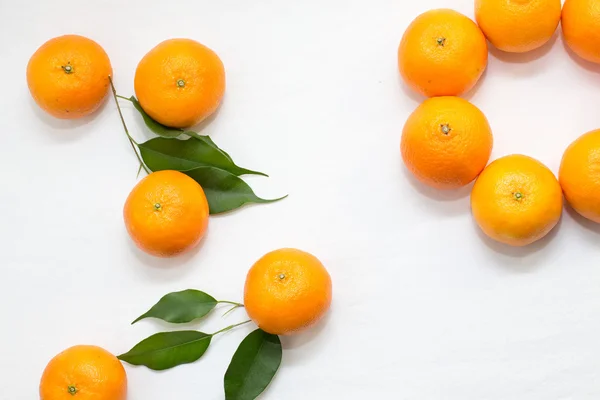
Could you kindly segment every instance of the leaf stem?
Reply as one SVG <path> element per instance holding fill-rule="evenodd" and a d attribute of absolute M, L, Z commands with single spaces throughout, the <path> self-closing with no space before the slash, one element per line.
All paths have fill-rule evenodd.
<path fill-rule="evenodd" d="M 244 306 L 243 304 L 235 302 L 229 301 L 219 301 L 216 303 L 221 304 L 225 304 L 232 305 L 232 307 L 225 312 L 222 316 L 223 317 L 227 316 L 229 314 L 238 308 L 243 308 Z"/>
<path fill-rule="evenodd" d="M 136 149 L 137 144 L 130 134 L 126 125 L 118 100 L 118 96 L 114 85 L 111 77 L 109 75 L 109 81 L 111 86 L 113 97 L 115 101 L 121 121 L 125 132 L 129 140 L 133 150 L 140 164 L 146 172 L 146 173 L 150 174 L 151 172 L 145 165 L 142 160 Z"/>
<path fill-rule="evenodd" d="M 216 303 L 221 304 L 228 304 L 233 305 L 237 307 L 244 307 L 244 305 L 240 303 L 229 301 L 219 301 Z"/>
<path fill-rule="evenodd" d="M 214 336 L 228 331 L 233 329 L 237 327 L 251 322 L 251 320 L 248 320 L 246 321 L 232 325 L 229 326 L 211 334 L 210 336 Z"/>
<path fill-rule="evenodd" d="M 131 102 L 132 102 L 131 99 L 124 96 L 123 96 L 116 94 L 116 98 L 117 97 L 124 100 Z"/>
<path fill-rule="evenodd" d="M 235 305 L 233 306 L 222 315 L 222 317 L 225 317 L 231 313 L 235 310 L 241 307 L 244 307 L 242 306 Z"/>

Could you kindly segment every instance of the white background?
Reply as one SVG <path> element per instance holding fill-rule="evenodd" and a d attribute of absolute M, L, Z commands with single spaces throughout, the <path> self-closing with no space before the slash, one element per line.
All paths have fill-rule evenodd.
<path fill-rule="evenodd" d="M 470 217 L 468 189 L 444 194 L 416 184 L 403 169 L 398 148 L 403 122 L 422 99 L 404 89 L 397 72 L 396 49 L 405 28 L 416 15 L 430 8 L 451 7 L 473 17 L 472 0 L 307 0 L 303 1 L 259 0 L 120 0 L 66 1 L 0 0 L 0 177 L 0 317 L 0 400 L 36 399 L 40 375 L 51 356 L 75 344 L 97 344 L 119 354 L 150 334 L 169 327 L 156 321 L 128 324 L 167 292 L 189 288 L 200 288 L 221 299 L 242 300 L 245 275 L 252 263 L 268 251 L 285 246 L 302 248 L 321 258 L 333 277 L 334 299 L 330 315 L 315 330 L 284 340 L 284 363 L 263 399 L 474 399 L 597 399 L 600 395 L 600 228 L 576 217 L 566 209 L 560 226 L 546 239 L 526 249 L 512 249 L 490 242 L 479 233 Z M 118 92 L 131 95 L 136 64 L 148 50 L 166 38 L 193 37 L 216 51 L 226 66 L 228 87 L 220 113 L 203 129 L 242 166 L 267 172 L 272 178 L 251 177 L 247 179 L 262 197 L 291 196 L 280 203 L 252 207 L 211 219 L 207 237 L 199 251 L 176 259 L 157 259 L 141 253 L 131 244 L 122 220 L 122 205 L 136 181 L 136 160 L 123 133 L 114 103 L 109 102 L 92 118 L 67 123 L 44 115 L 33 102 L 26 87 L 25 70 L 29 57 L 46 39 L 66 33 L 82 34 L 100 42 L 111 58 Z M 487 114 L 494 132 L 493 158 L 512 153 L 532 155 L 557 172 L 563 151 L 572 140 L 599 125 L 600 70 L 569 55 L 558 33 L 550 46 L 523 57 L 491 51 L 488 72 L 468 98 Z M 223 399 L 223 374 L 239 342 L 253 327 L 247 326 L 216 338 L 201 361 L 161 373 L 127 366 L 130 400 Z M 222 320 L 218 313 L 195 327 L 209 333 L 246 318 L 242 309 Z M 126 120 L 137 139 L 149 136 L 129 104 L 124 104 Z"/>

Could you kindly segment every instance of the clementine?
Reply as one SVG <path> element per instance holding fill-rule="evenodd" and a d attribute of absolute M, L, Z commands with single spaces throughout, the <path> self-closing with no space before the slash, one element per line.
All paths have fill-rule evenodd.
<path fill-rule="evenodd" d="M 592 221 L 600 223 L 600 130 L 594 130 L 583 135 L 576 140 L 568 147 L 563 156 L 559 172 L 559 181 L 566 199 L 569 204 L 580 214 L 584 217 Z"/>
<path fill-rule="evenodd" d="M 561 23 L 565 41 L 572 51 L 585 60 L 595 63 L 600 63 L 600 9 L 597 0 L 566 0 L 563 7 Z"/>
<path fill-rule="evenodd" d="M 127 396 L 127 378 L 125 370 L 119 360 L 109 352 L 97 346 L 81 346 L 70 347 L 52 359 L 44 370 L 40 384 L 40 400 L 125 400 Z"/>
<path fill-rule="evenodd" d="M 432 187 L 440 189 L 455 189 L 466 185 L 475 179 L 484 168 L 489 159 L 493 144 L 493 138 L 489 124 L 485 116 L 478 108 L 467 101 L 458 97 L 438 97 L 426 100 L 411 114 L 404 126 L 401 142 L 401 154 L 407 168 L 422 182 Z"/>
<path fill-rule="evenodd" d="M 522 155 L 510 155 L 498 159 L 493 162 L 484 170 L 476 181 L 471 194 L 471 206 L 474 219 L 485 234 L 495 240 L 513 246 L 523 246 L 528 245 L 546 236 L 556 225 L 561 217 L 563 200 L 560 186 L 554 174 L 545 166 L 533 158 Z"/>
<path fill-rule="evenodd" d="M 139 248 L 150 254 L 161 257 L 172 257 L 186 252 L 198 245 L 205 233 L 208 225 L 209 207 L 205 194 L 201 186 L 189 176 L 177 171 L 166 170 L 152 173 L 139 182 L 130 193 L 124 207 L 124 219 L 127 230 L 133 240 Z"/>
<path fill-rule="evenodd" d="M 82 36 L 74 35 L 66 35 L 51 39 L 42 45 L 33 55 L 30 59 L 27 68 L 27 80 L 30 93 L 38 105 L 52 116 L 63 119 L 73 119 L 87 116 L 98 109 L 107 95 L 109 86 L 109 76 L 112 76 L 112 69 L 109 58 L 101 46 L 92 40 Z"/>
<path fill-rule="evenodd" d="M 560 21 L 561 15 L 561 0 L 475 0 L 475 7 L 476 21 L 488 40 L 497 48 L 506 52 L 523 53 L 539 48 L 551 39 Z"/>
<path fill-rule="evenodd" d="M 272 334 L 292 334 L 308 328 L 315 324 L 323 317 L 330 307 L 332 296 L 332 285 L 330 275 L 320 261 L 309 253 L 295 249 L 279 249 L 265 255 L 252 266 L 247 276 L 245 285 L 244 302 L 248 315 L 263 330 Z"/>
<path fill-rule="evenodd" d="M 406 83 L 415 91 L 429 97 L 438 96 L 458 96 L 470 90 L 477 82 L 486 68 L 488 57 L 487 42 L 479 27 L 469 18 L 455 11 L 446 9 L 439 9 L 429 11 L 417 17 L 405 31 L 398 49 L 398 62 L 400 74 Z"/>
<path fill-rule="evenodd" d="M 176 128 L 185 128 L 197 124 L 212 114 L 218 107 L 223 97 L 225 89 L 225 72 L 223 64 L 217 54 L 207 47 L 195 41 L 188 39 L 171 39 L 160 43 L 142 58 L 136 70 L 134 84 L 135 92 L 144 111 L 161 124 Z"/>

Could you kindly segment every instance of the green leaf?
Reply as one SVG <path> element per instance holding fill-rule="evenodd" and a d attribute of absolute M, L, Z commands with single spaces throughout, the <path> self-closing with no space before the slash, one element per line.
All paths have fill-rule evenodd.
<path fill-rule="evenodd" d="M 183 130 L 178 128 L 171 128 L 161 124 L 156 121 L 149 116 L 143 109 L 138 101 L 135 96 L 131 96 L 129 100 L 131 101 L 133 105 L 136 109 L 141 115 L 146 125 L 151 131 L 160 136 L 166 138 L 175 138 L 179 136 L 183 133 Z"/>
<path fill-rule="evenodd" d="M 202 136 L 205 137 L 207 141 L 211 143 L 214 147 L 218 147 L 214 141 L 208 136 Z M 233 161 L 231 157 L 228 153 L 221 149 L 220 150 L 229 160 Z M 190 131 L 185 133 L 189 135 L 190 135 Z M 199 135 L 194 132 L 191 132 L 192 133 L 197 134 L 195 135 Z"/>
<path fill-rule="evenodd" d="M 237 176 L 248 174 L 252 174 L 266 176 L 266 174 L 239 167 L 230 159 L 229 155 L 221 150 L 208 136 L 197 135 L 187 140 L 177 140 L 162 138 L 154 138 L 138 145 L 142 157 L 145 163 L 152 171 L 169 170 L 185 171 L 202 166 L 212 166 L 229 172 Z M 185 132 L 185 134 L 189 134 L 193 132 Z"/>
<path fill-rule="evenodd" d="M 222 213 L 236 209 L 248 203 L 255 203 L 259 204 L 272 203 L 288 196 L 269 200 L 258 197 L 248 185 L 240 178 L 229 172 L 218 168 L 208 166 L 204 166 L 185 171 L 181 171 L 195 180 L 202 186 L 208 201 L 210 209 L 210 214 L 217 214 Z"/>
<path fill-rule="evenodd" d="M 157 318 L 172 323 L 186 323 L 206 316 L 219 302 L 211 296 L 201 291 L 189 289 L 184 291 L 170 293 L 161 298 L 150 310 L 136 319 L 132 324 L 146 318 Z"/>
<path fill-rule="evenodd" d="M 282 357 L 282 347 L 279 337 L 257 329 L 246 337 L 242 342 L 234 355 L 225 375 L 224 384 L 226 400 L 252 400 L 259 396 L 266 388 L 273 378 L 281 363 Z"/>
<path fill-rule="evenodd" d="M 206 351 L 210 344 L 212 336 L 202 332 L 196 331 L 176 331 L 159 333 L 149 337 L 135 346 L 127 353 L 118 356 L 119 359 L 133 365 L 143 365 L 153 370 L 163 370 L 172 368 L 176 366 L 193 362 L 199 359 Z"/>

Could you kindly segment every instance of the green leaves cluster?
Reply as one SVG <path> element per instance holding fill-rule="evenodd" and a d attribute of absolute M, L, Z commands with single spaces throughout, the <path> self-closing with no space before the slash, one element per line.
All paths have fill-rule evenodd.
<path fill-rule="evenodd" d="M 197 132 L 167 127 L 152 119 L 143 109 L 140 104 L 134 96 L 127 98 L 116 94 L 116 90 L 112 87 L 114 96 L 125 131 L 138 157 L 140 164 L 140 168 L 149 173 L 164 170 L 172 170 L 181 171 L 195 180 L 202 186 L 208 201 L 211 214 L 218 214 L 230 211 L 250 203 L 261 204 L 274 202 L 286 198 L 264 199 L 256 195 L 251 188 L 240 176 L 247 175 L 269 176 L 264 173 L 240 167 L 236 164 L 228 153 L 218 147 L 210 137 L 198 134 Z M 158 136 L 142 143 L 138 143 L 130 136 L 120 110 L 118 98 L 131 102 L 136 110 L 140 113 L 148 129 Z"/>
<path fill-rule="evenodd" d="M 252 400 L 258 397 L 267 387 L 277 372 L 282 360 L 282 347 L 279 337 L 265 332 L 257 328 L 243 340 L 234 354 L 224 377 L 225 400 Z M 157 333 L 143 340 L 118 358 L 123 361 L 133 365 L 142 365 L 154 370 L 166 370 L 177 366 L 194 362 L 201 358 L 209 347 L 214 336 L 250 322 L 246 321 L 229 326 L 210 334 L 192 330 L 187 330 Z M 231 307 L 227 313 L 244 305 L 229 301 L 219 301 L 202 291 L 190 289 L 165 295 L 150 309 L 135 320 L 132 325 L 146 318 L 155 318 L 174 324 L 191 322 L 205 317 L 220 303 Z"/>

